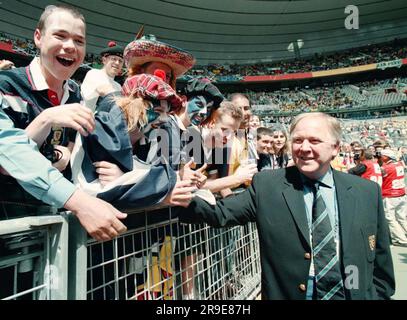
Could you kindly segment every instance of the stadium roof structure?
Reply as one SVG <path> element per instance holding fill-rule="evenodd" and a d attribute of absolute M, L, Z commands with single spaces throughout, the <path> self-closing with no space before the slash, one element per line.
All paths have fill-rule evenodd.
<path fill-rule="evenodd" d="M 301 39 L 302 43 L 301 56 L 307 56 L 317 53 L 330 52 L 403 38 L 407 33 L 407 2 L 403 0 L 359 0 L 349 1 L 337 0 L 277 1 L 255 0 L 94 0 L 90 1 L 78 0 L 52 1 L 48 0 L 1 0 L 0 5 L 0 31 L 19 37 L 31 39 L 37 21 L 44 7 L 49 4 L 62 3 L 75 6 L 84 14 L 87 22 L 88 52 L 99 53 L 111 39 L 124 46 L 133 40 L 140 27 L 144 25 L 144 34 L 154 34 L 158 39 L 189 51 L 197 58 L 197 65 L 205 65 L 214 63 L 229 64 L 235 63 L 240 64 L 277 61 L 284 59 L 294 58 L 294 53 L 287 50 L 289 44 Z M 353 11 L 345 13 L 345 8 L 349 5 L 357 6 L 359 16 L 359 29 L 348 30 L 345 26 L 345 20 Z"/>

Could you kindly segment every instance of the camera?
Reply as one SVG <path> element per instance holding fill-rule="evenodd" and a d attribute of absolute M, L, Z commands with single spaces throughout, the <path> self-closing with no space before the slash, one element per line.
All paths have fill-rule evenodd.
<path fill-rule="evenodd" d="M 375 157 L 378 158 L 382 157 L 381 156 L 381 151 L 376 151 L 375 153 Z"/>
<path fill-rule="evenodd" d="M 360 153 L 355 153 L 353 157 L 354 160 L 359 160 L 361 155 Z"/>

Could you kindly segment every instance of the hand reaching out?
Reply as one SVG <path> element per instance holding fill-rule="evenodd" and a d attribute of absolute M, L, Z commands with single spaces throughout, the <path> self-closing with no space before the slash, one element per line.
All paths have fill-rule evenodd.
<path fill-rule="evenodd" d="M 70 104 L 49 108 L 43 111 L 39 116 L 40 118 L 41 114 L 45 119 L 46 123 L 52 126 L 67 127 L 72 128 L 79 132 L 82 135 L 87 136 L 88 132 L 92 132 L 95 127 L 95 122 L 94 118 L 93 113 L 90 109 L 78 103 Z"/>
<path fill-rule="evenodd" d="M 255 174 L 258 172 L 256 164 L 249 164 L 244 166 L 240 165 L 234 174 L 234 175 L 238 180 L 240 183 L 249 182 L 252 180 L 254 174 Z"/>
<path fill-rule="evenodd" d="M 193 170 L 191 167 L 195 165 L 195 164 L 192 158 L 188 163 L 186 163 L 182 169 L 180 171 L 180 176 L 182 181 L 191 181 L 193 185 L 194 184 L 199 188 L 201 188 L 205 183 L 207 179 L 207 178 L 203 173 L 207 166 L 207 164 L 204 164 L 201 168 L 197 170 Z"/>
<path fill-rule="evenodd" d="M 208 177 L 203 173 L 206 169 L 208 165 L 205 163 L 202 167 L 196 170 L 195 172 L 198 176 L 198 181 L 196 182 L 196 186 L 200 189 L 204 186 L 206 182 Z"/>
<path fill-rule="evenodd" d="M 77 189 L 66 203 L 64 207 L 75 214 L 86 231 L 95 239 L 99 241 L 103 241 L 110 240 L 127 230 L 126 226 L 119 220 L 126 218 L 127 214 L 120 212 L 108 203 L 100 199 L 90 196 L 82 191 Z"/>
<path fill-rule="evenodd" d="M 30 124 L 25 130 L 28 136 L 36 142 L 39 146 L 42 145 L 49 134 L 53 126 L 65 128 L 72 128 L 77 131 L 82 135 L 86 136 L 95 129 L 95 120 L 92 111 L 88 108 L 77 103 L 69 104 L 48 108 L 41 112 Z"/>
<path fill-rule="evenodd" d="M 105 161 L 100 161 L 102 162 L 97 162 L 93 163 L 99 176 L 100 183 L 104 186 L 118 178 L 124 174 L 122 170 L 115 164 Z"/>
<path fill-rule="evenodd" d="M 178 181 L 175 186 L 171 193 L 163 200 L 163 204 L 170 206 L 179 206 L 188 207 L 189 204 L 194 196 L 193 193 L 197 188 L 193 185 L 191 181 L 186 181 L 182 180 L 184 181 Z"/>

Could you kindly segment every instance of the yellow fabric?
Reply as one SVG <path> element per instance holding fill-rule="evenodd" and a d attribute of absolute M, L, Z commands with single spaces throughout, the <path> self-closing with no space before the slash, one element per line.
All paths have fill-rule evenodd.
<path fill-rule="evenodd" d="M 161 246 L 158 256 L 151 256 L 151 264 L 148 269 L 148 273 L 146 282 L 137 286 L 137 292 L 139 293 L 142 291 L 154 293 L 158 293 L 158 295 L 163 297 L 164 300 L 173 300 L 173 287 L 174 283 L 172 266 L 173 250 L 172 238 L 170 236 L 166 236 L 162 245 Z M 163 273 L 166 272 L 167 276 Z M 153 295 L 153 297 L 157 295 Z"/>
<path fill-rule="evenodd" d="M 233 137 L 232 145 L 231 154 L 229 161 L 229 166 L 228 175 L 231 175 L 235 173 L 237 169 L 240 165 L 242 161 L 243 160 L 247 160 L 248 158 L 248 154 L 247 141 L 244 139 L 240 139 L 236 137 Z"/>
<path fill-rule="evenodd" d="M 337 156 L 331 161 L 331 165 L 333 169 L 344 172 L 347 172 L 347 168 L 346 165 L 343 164 L 343 158 L 339 156 Z"/>
<path fill-rule="evenodd" d="M 151 267 L 149 271 L 149 281 L 146 283 L 148 283 L 152 286 L 151 287 L 150 291 L 155 292 L 160 292 L 161 290 L 161 284 L 160 286 L 161 278 L 161 272 L 159 268 L 158 261 L 158 257 L 152 257 L 152 263 Z"/>
<path fill-rule="evenodd" d="M 166 236 L 164 240 L 164 244 L 162 245 L 159 256 L 160 258 L 160 268 L 165 271 L 166 271 L 169 277 L 164 279 L 163 286 L 163 292 L 164 300 L 173 300 L 172 290 L 173 292 L 173 284 L 174 280 L 173 280 L 172 257 L 173 250 L 172 241 L 172 237 Z"/>
<path fill-rule="evenodd" d="M 173 274 L 172 263 L 172 254 L 173 250 L 172 243 L 172 239 L 170 236 L 166 236 L 164 240 L 164 242 L 161 248 L 159 256 L 160 258 L 160 268 L 164 270 L 168 273 Z"/>

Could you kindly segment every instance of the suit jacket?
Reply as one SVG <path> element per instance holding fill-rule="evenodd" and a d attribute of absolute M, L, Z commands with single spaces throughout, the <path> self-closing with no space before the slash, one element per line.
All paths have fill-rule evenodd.
<path fill-rule="evenodd" d="M 248 222 L 256 222 L 259 237 L 262 272 L 262 299 L 305 299 L 307 280 L 309 273 L 311 248 L 309 231 L 303 194 L 303 187 L 299 171 L 295 166 L 283 169 L 263 172 L 256 174 L 249 189 L 240 194 L 217 202 L 217 206 L 212 206 L 200 199 L 194 199 L 188 208 L 180 214 L 180 221 L 191 223 L 206 222 L 215 227 L 221 227 L 246 224 Z M 378 184 L 352 175 L 332 170 L 337 194 L 340 236 L 340 258 L 342 275 L 345 282 L 346 299 L 389 299 L 394 293 L 395 284 L 388 229 L 384 214 L 380 188 Z"/>

